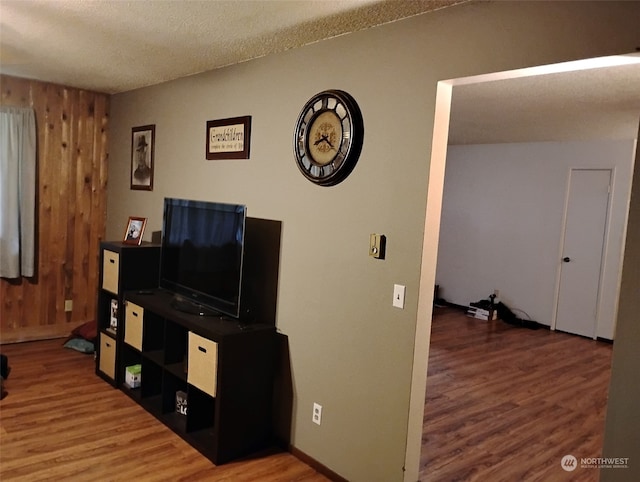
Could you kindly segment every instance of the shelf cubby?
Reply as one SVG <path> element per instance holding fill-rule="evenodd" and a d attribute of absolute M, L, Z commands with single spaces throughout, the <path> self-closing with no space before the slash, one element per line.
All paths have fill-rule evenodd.
<path fill-rule="evenodd" d="M 194 432 L 213 427 L 215 419 L 215 405 L 216 399 L 195 387 L 189 386 L 188 399 L 189 410 L 187 414 L 187 432 Z"/>
<path fill-rule="evenodd" d="M 166 370 L 164 375 L 163 396 L 163 413 L 173 413 L 176 409 L 176 394 L 178 391 L 187 392 L 187 382 L 176 377 Z"/>
<path fill-rule="evenodd" d="M 157 396 L 162 394 L 162 385 L 163 371 L 161 366 L 146 358 L 142 358 L 141 367 L 141 394 L 142 398 L 148 398 Z"/>
<path fill-rule="evenodd" d="M 171 340 L 172 341 L 165 344 L 165 364 L 181 364 L 184 366 L 186 359 L 186 351 L 188 330 L 184 326 L 168 321 L 167 320 L 165 327 L 165 336 L 167 341 Z"/>

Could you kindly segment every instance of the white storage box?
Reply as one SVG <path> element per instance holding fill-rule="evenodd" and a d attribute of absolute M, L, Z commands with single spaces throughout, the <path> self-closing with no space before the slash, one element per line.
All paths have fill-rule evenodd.
<path fill-rule="evenodd" d="M 125 371 L 125 384 L 130 388 L 138 388 L 141 383 L 141 364 L 136 365 L 128 366 Z"/>

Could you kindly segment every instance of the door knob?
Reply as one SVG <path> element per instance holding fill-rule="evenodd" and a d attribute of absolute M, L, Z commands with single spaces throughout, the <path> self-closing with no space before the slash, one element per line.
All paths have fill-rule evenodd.
<path fill-rule="evenodd" d="M 569 257 L 565 257 L 562 259 L 564 260 L 562 261 L 567 263 L 571 261 L 571 258 Z"/>

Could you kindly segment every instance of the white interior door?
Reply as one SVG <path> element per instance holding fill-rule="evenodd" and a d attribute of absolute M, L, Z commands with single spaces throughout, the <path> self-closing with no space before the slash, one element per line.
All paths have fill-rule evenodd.
<path fill-rule="evenodd" d="M 571 169 L 569 188 L 566 209 L 564 238 L 561 262 L 561 268 L 555 329 L 584 336 L 595 338 L 602 266 L 603 252 L 610 192 L 611 169 Z"/>

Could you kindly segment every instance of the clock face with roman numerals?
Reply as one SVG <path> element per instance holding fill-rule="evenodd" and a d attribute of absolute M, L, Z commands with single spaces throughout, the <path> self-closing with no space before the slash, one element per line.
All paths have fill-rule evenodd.
<path fill-rule="evenodd" d="M 304 106 L 297 120 L 294 136 L 294 153 L 298 167 L 305 177 L 318 185 L 329 186 L 337 184 L 345 179 L 353 170 L 361 152 L 364 130 L 361 112 L 356 102 L 348 93 L 338 90 L 326 90 L 312 97 Z"/>

